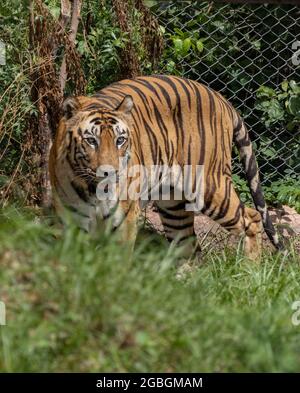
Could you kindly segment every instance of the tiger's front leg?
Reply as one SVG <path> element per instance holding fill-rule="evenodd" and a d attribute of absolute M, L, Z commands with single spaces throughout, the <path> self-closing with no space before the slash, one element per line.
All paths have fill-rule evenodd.
<path fill-rule="evenodd" d="M 125 245 L 129 248 L 130 254 L 132 254 L 134 247 L 137 235 L 138 227 L 138 220 L 140 213 L 139 204 L 135 201 L 120 201 L 115 213 L 113 217 L 113 227 L 117 230 L 119 235 L 118 238 L 121 244 Z"/>

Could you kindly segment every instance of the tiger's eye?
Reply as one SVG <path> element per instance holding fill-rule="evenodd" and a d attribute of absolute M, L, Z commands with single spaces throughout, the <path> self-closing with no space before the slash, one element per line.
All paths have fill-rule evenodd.
<path fill-rule="evenodd" d="M 117 148 L 118 147 L 120 147 L 125 143 L 126 139 L 127 138 L 122 137 L 118 137 L 116 141 Z"/>
<path fill-rule="evenodd" d="M 98 145 L 98 143 L 96 139 L 91 137 L 86 138 L 85 140 L 89 145 L 93 147 L 97 147 Z"/>

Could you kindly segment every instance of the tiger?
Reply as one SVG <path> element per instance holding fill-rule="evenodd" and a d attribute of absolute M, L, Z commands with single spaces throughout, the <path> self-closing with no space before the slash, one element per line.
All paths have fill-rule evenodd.
<path fill-rule="evenodd" d="M 202 168 L 202 203 L 195 208 L 195 192 L 190 199 L 185 195 L 175 198 L 177 184 L 174 179 L 170 184 L 171 192 L 168 198 L 159 197 L 146 203 L 153 203 L 160 217 L 165 236 L 169 242 L 181 245 L 190 244 L 189 239 L 195 239 L 194 220 L 198 214 L 206 215 L 230 232 L 242 236 L 244 255 L 253 260 L 259 259 L 262 251 L 262 231 L 263 227 L 274 248 L 280 250 L 283 246 L 271 221 L 264 197 L 255 156 L 246 126 L 240 115 L 228 101 L 219 93 L 199 82 L 177 76 L 164 75 L 141 76 L 112 83 L 92 96 L 67 97 L 62 106 L 62 114 L 50 153 L 49 167 L 54 206 L 59 216 L 71 215 L 81 228 L 91 232 L 109 222 L 113 230 L 117 230 L 122 242 L 134 245 L 138 230 L 138 222 L 145 203 L 137 197 L 119 198 L 120 186 L 118 182 L 121 161 L 129 169 L 139 165 L 149 171 L 154 165 L 182 168 L 186 165 L 192 168 L 192 190 L 195 190 L 196 176 L 194 169 L 198 166 Z M 233 144 L 237 147 L 255 208 L 248 207 L 243 204 L 234 188 L 232 173 L 232 152 Z M 111 171 L 97 171 L 102 165 L 113 169 L 116 175 L 116 186 L 113 200 L 98 200 L 97 187 L 110 178 Z M 127 188 L 132 186 L 137 177 L 132 176 L 128 181 Z M 190 256 L 195 249 L 194 244 L 185 251 Z M 157 185 L 161 187 L 165 179 L 157 177 Z M 146 183 L 146 194 L 151 195 L 151 186 Z M 187 210 L 187 205 L 194 207 Z M 135 188 L 140 191 L 140 185 Z"/>

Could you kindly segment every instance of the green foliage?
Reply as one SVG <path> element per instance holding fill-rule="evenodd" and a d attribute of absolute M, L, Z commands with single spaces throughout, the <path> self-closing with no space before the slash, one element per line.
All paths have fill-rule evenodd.
<path fill-rule="evenodd" d="M 242 202 L 244 203 L 248 203 L 248 204 L 253 202 L 251 197 L 250 190 L 246 181 L 237 174 L 233 174 L 232 177 L 235 188 L 237 191 Z"/>
<path fill-rule="evenodd" d="M 22 155 L 22 144 L 24 140 L 24 127 L 26 116 L 34 112 L 34 106 L 30 99 L 30 84 L 27 76 L 29 67 L 28 34 L 28 14 L 26 6 L 19 1 L 14 0 L 10 1 L 2 1 L 0 7 L 0 40 L 5 44 L 6 54 L 6 65 L 0 65 L 0 175 L 0 196 L 2 187 L 7 185 L 15 175 L 17 168 L 21 169 L 24 164 L 21 159 Z"/>
<path fill-rule="evenodd" d="M 129 34 L 121 31 L 114 11 L 110 0 L 100 2 L 97 0 L 91 0 L 87 2 L 83 2 L 82 13 L 82 22 L 79 26 L 78 33 L 76 39 L 76 47 L 82 58 L 82 63 L 87 81 L 88 81 L 87 94 L 92 94 L 113 82 L 120 79 L 121 61 L 121 51 L 125 49 L 126 45 L 129 41 Z M 132 7 L 129 7 L 130 19 L 129 21 L 131 34 L 130 41 L 136 51 L 143 73 L 151 73 L 151 65 L 147 59 L 143 45 L 141 45 L 141 38 L 140 15 L 139 11 Z M 56 0 L 48 1 L 48 6 L 55 17 L 59 18 L 60 2 Z"/>
<path fill-rule="evenodd" d="M 95 240 L 74 228 L 60 230 L 56 227 L 49 227 L 43 218 L 32 220 L 36 215 L 7 209 L 0 219 L 0 299 L 7 304 L 7 326 L 0 326 L 0 371 L 5 372 L 74 372 L 171 372 L 228 372 L 295 372 L 300 370 L 299 343 L 299 327 L 292 325 L 292 303 L 299 298 L 300 285 L 299 256 L 292 248 L 289 256 L 265 256 L 261 265 L 250 263 L 236 253 L 210 254 L 197 269 L 178 280 L 174 253 L 150 239 L 139 241 L 132 262 L 125 256 L 126 251 L 110 236 L 103 236 Z"/>
<path fill-rule="evenodd" d="M 266 189 L 266 199 L 272 203 L 280 203 L 295 207 L 298 212 L 300 211 L 300 177 L 299 173 L 300 157 L 300 97 L 300 85 L 293 80 L 288 81 L 286 80 L 281 83 L 280 88 L 274 89 L 267 86 L 261 86 L 257 91 L 257 99 L 256 109 L 262 112 L 262 119 L 268 129 L 273 125 L 280 124 L 284 124 L 287 130 L 286 135 L 290 134 L 290 138 L 286 143 L 286 147 L 282 145 L 280 149 L 276 149 L 276 145 L 267 138 L 262 139 L 261 152 L 264 156 L 272 160 L 280 159 L 283 149 L 288 148 L 291 152 L 288 162 L 290 168 L 284 170 L 285 177 L 272 182 Z"/>
<path fill-rule="evenodd" d="M 299 172 L 300 158 L 299 141 L 299 75 L 296 68 L 286 61 L 293 56 L 292 45 L 297 34 L 296 23 L 290 23 L 293 16 L 292 6 L 220 4 L 216 3 L 191 1 L 179 4 L 170 2 L 152 2 L 152 10 L 160 16 L 160 24 L 166 28 L 166 48 L 161 63 L 161 68 L 164 72 L 176 74 L 208 84 L 217 91 L 222 92 L 242 115 L 248 126 L 251 138 L 255 143 L 258 161 L 264 184 L 271 187 L 271 183 L 285 176 L 286 170 L 291 169 L 295 175 Z M 199 51 L 196 42 L 200 42 Z"/>
<path fill-rule="evenodd" d="M 278 181 L 273 182 L 271 186 L 265 188 L 265 197 L 268 202 L 275 204 L 279 203 L 283 205 L 284 204 L 295 208 L 298 213 L 300 213 L 300 186 L 299 177 L 290 173 L 286 178 L 277 180 Z"/>
<path fill-rule="evenodd" d="M 158 72 L 181 75 L 193 79 L 198 79 L 224 94 L 243 115 L 249 127 L 251 139 L 255 141 L 255 148 L 262 177 L 269 194 L 269 201 L 276 201 L 270 195 L 274 181 L 274 190 L 281 186 L 286 197 L 280 196 L 281 200 L 288 201 L 297 207 L 297 197 L 288 198 L 286 190 L 293 194 L 289 173 L 299 175 L 299 159 L 300 155 L 299 140 L 299 79 L 296 73 L 291 79 L 291 70 L 284 65 L 285 78 L 281 75 L 283 64 L 292 55 L 289 42 L 295 35 L 293 25 L 287 33 L 285 27 L 289 22 L 288 7 L 265 6 L 253 7 L 191 1 L 184 4 L 173 2 L 160 2 L 149 0 L 147 3 L 155 13 L 165 9 L 160 18 L 161 29 L 166 41 L 165 50 L 160 63 Z M 25 132 L 26 117 L 35 111 L 34 103 L 30 102 L 30 82 L 27 77 L 29 64 L 28 21 L 28 9 L 23 2 L 3 0 L 0 6 L 0 40 L 6 43 L 7 57 L 7 66 L 0 66 L 0 141 L 1 156 L 0 189 L 10 181 L 16 168 L 22 169 L 22 144 Z M 129 36 L 121 32 L 110 1 L 89 0 L 83 3 L 82 15 L 77 36 L 76 46 L 82 57 L 82 63 L 88 83 L 87 93 L 91 94 L 119 78 L 121 61 L 120 52 L 128 42 Z M 139 25 L 139 12 L 133 8 L 131 18 L 131 39 L 142 65 L 142 72 L 148 74 L 152 72 L 151 66 L 146 58 L 141 42 L 141 29 Z M 59 16 L 60 0 L 45 0 L 55 19 Z M 248 200 L 245 182 L 240 178 L 235 177 L 236 184 L 243 200 Z M 293 181 L 296 196 L 299 179 L 294 175 Z M 272 26 L 280 20 L 275 35 Z M 250 31 L 247 26 L 252 24 L 258 27 Z M 269 42 L 275 42 L 271 48 Z M 276 64 L 271 60 L 276 58 Z"/>
<path fill-rule="evenodd" d="M 261 86 L 257 91 L 257 96 L 258 100 L 255 108 L 263 113 L 263 119 L 267 128 L 268 128 L 273 124 L 280 121 L 284 121 L 289 131 L 293 131 L 299 125 L 300 119 L 300 85 L 293 80 L 289 81 L 286 80 L 281 83 L 281 88 L 273 89 L 267 86 Z"/>
<path fill-rule="evenodd" d="M 203 52 L 205 39 L 199 39 L 199 31 L 185 32 L 176 27 L 174 29 L 174 34 L 164 32 L 165 39 L 172 41 L 172 46 L 168 50 L 168 54 L 167 57 L 171 58 L 167 60 L 167 66 L 168 72 L 173 72 L 178 74 L 180 72 L 176 71 L 176 64 L 184 59 L 187 61 L 192 58 L 195 53 L 199 54 Z"/>
<path fill-rule="evenodd" d="M 287 171 L 286 177 L 273 182 L 268 186 L 263 186 L 264 195 L 266 202 L 270 205 L 280 206 L 281 205 L 287 205 L 294 208 L 300 214 L 300 186 L 299 177 L 291 172 L 293 171 Z M 248 205 L 253 205 L 253 201 L 250 192 L 247 182 L 237 174 L 233 174 L 233 180 L 235 188 L 237 191 L 242 202 Z"/>
<path fill-rule="evenodd" d="M 93 1 L 85 6 L 83 10 L 83 15 L 87 16 L 87 14 L 98 15 L 92 21 L 87 32 L 81 29 L 77 38 L 77 48 L 82 57 L 85 72 L 88 82 L 88 93 L 90 94 L 111 83 L 118 79 L 118 74 L 120 67 L 120 49 L 124 48 L 127 41 L 126 35 L 122 33 L 110 8 L 105 5 L 101 6 L 98 1 Z"/>

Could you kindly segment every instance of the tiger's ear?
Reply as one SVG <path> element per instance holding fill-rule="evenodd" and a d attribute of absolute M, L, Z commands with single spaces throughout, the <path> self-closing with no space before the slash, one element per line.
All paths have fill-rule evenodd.
<path fill-rule="evenodd" d="M 64 100 L 62 108 L 63 114 L 63 116 L 67 119 L 69 119 L 74 116 L 75 113 L 79 110 L 80 106 L 79 100 L 75 97 L 69 97 Z"/>
<path fill-rule="evenodd" d="M 125 114 L 129 115 L 132 109 L 134 104 L 133 99 L 131 95 L 126 95 L 122 101 L 119 105 L 115 110 L 121 112 L 125 113 Z"/>

